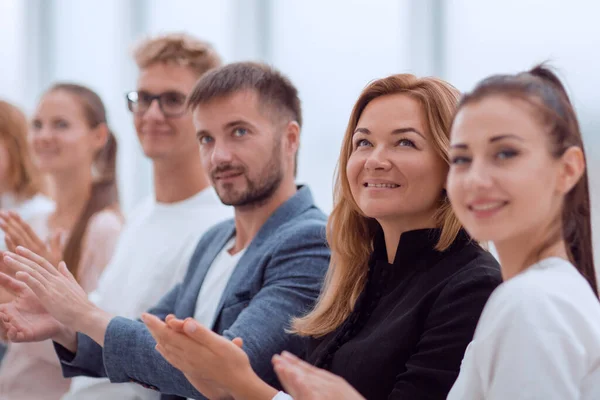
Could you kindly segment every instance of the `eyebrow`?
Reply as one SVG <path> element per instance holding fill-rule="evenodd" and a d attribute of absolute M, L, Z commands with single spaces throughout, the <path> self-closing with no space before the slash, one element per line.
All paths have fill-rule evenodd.
<path fill-rule="evenodd" d="M 520 141 L 524 140 L 520 137 L 516 135 L 512 134 L 501 134 L 490 138 L 489 142 L 492 143 L 507 139 L 512 139 Z M 468 145 L 464 143 L 459 143 L 451 145 L 451 148 L 458 149 L 468 149 Z"/>
<path fill-rule="evenodd" d="M 393 134 L 402 134 L 410 132 L 416 133 L 417 134 L 425 139 L 425 136 L 420 132 L 414 128 L 412 127 L 408 127 L 404 128 L 399 128 L 395 129 L 390 133 Z M 365 128 L 357 128 L 354 132 L 354 134 L 361 133 L 368 135 L 372 133 L 369 129 Z"/>

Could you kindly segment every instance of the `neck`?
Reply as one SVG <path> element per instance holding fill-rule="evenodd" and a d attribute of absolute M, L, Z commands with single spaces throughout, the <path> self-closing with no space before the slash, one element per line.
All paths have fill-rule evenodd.
<path fill-rule="evenodd" d="M 396 218 L 392 219 L 376 219 L 382 228 L 385 242 L 388 261 L 391 265 L 394 262 L 401 235 L 405 232 L 414 230 L 435 228 L 436 224 L 431 214 L 426 216 L 427 217 L 417 219 L 413 218 L 408 219 L 404 218 L 400 219 Z"/>
<path fill-rule="evenodd" d="M 526 269 L 534 263 L 549 257 L 559 257 L 568 260 L 568 255 L 565 242 L 562 239 L 544 250 L 539 254 L 534 253 L 541 244 L 539 241 L 533 247 L 529 238 L 536 237 L 529 234 L 518 236 L 503 241 L 493 242 L 500 260 L 502 276 L 505 281 L 514 277 Z"/>
<path fill-rule="evenodd" d="M 175 203 L 189 198 L 203 190 L 209 186 L 209 181 L 201 164 L 200 158 L 196 155 L 195 157 L 188 157 L 181 160 L 174 161 L 170 160 L 166 161 L 158 160 L 153 162 L 153 168 L 154 190 L 157 201 L 163 203 Z"/>
<path fill-rule="evenodd" d="M 235 220 L 236 234 L 235 243 L 232 252 L 234 254 L 247 247 L 254 238 L 260 229 L 272 214 L 284 203 L 288 200 L 296 193 L 297 189 L 292 178 L 286 182 L 281 184 L 274 194 L 266 201 L 257 205 L 251 205 L 247 207 L 235 207 Z"/>
<path fill-rule="evenodd" d="M 91 194 L 91 189 L 93 181 L 91 172 L 84 169 L 76 169 L 74 168 L 67 173 L 52 174 L 48 180 L 48 186 L 50 197 L 55 201 L 55 210 L 51 218 L 60 226 L 69 226 L 73 224 L 81 213 L 86 205 Z"/>

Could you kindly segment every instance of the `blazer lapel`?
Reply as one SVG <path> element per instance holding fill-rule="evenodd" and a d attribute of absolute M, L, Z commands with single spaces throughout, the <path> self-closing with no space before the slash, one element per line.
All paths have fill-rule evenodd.
<path fill-rule="evenodd" d="M 207 248 L 203 249 L 203 253 L 196 262 L 195 266 L 196 270 L 193 275 L 189 284 L 186 289 L 181 302 L 181 312 L 185 317 L 194 316 L 196 307 L 197 299 L 202 285 L 209 269 L 213 263 L 216 257 L 233 235 L 235 230 L 235 226 L 232 221 L 231 225 L 219 232 L 215 233 L 215 238 Z"/>

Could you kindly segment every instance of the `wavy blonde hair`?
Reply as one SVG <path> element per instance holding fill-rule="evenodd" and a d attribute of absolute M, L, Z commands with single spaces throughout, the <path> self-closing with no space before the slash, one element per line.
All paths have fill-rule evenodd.
<path fill-rule="evenodd" d="M 185 33 L 170 33 L 152 37 L 146 37 L 136 44 L 133 50 L 134 59 L 139 69 L 143 69 L 158 63 L 170 63 L 182 66 L 189 67 L 199 78 L 208 71 L 222 65 L 222 59 L 211 44 L 207 42 Z"/>
<path fill-rule="evenodd" d="M 449 135 L 451 122 L 457 107 L 460 94 L 458 90 L 443 80 L 431 77 L 419 78 L 410 74 L 398 74 L 374 81 L 364 89 L 353 108 L 343 141 L 338 163 L 334 188 L 334 207 L 327 224 L 327 237 L 331 250 L 331 261 L 320 297 L 314 309 L 304 317 L 294 319 L 292 323 L 292 332 L 305 336 L 319 337 L 327 334 L 338 328 L 351 312 L 359 295 L 365 287 L 370 255 L 373 251 L 373 241 L 378 228 L 378 222 L 364 215 L 352 197 L 345 168 L 352 152 L 352 137 L 362 112 L 371 101 L 382 96 L 402 93 L 412 97 L 422 103 L 427 128 L 431 133 L 435 147 L 440 156 L 448 163 Z M 453 212 L 446 195 L 442 195 L 440 199 L 439 207 L 436 213 L 436 219 L 441 230 L 441 236 L 436 246 L 437 251 L 446 250 L 455 240 L 462 226 Z"/>

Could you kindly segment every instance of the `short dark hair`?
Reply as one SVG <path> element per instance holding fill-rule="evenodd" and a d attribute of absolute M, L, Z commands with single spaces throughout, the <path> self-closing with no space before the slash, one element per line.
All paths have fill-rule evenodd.
<path fill-rule="evenodd" d="M 224 97 L 243 90 L 252 90 L 258 94 L 259 102 L 285 115 L 302 126 L 301 104 L 296 87 L 291 82 L 288 78 L 275 69 L 267 65 L 253 62 L 240 62 L 230 64 L 211 70 L 199 79 L 188 98 L 187 103 L 188 108 L 193 110 L 200 105 L 210 102 L 214 99 Z"/>

